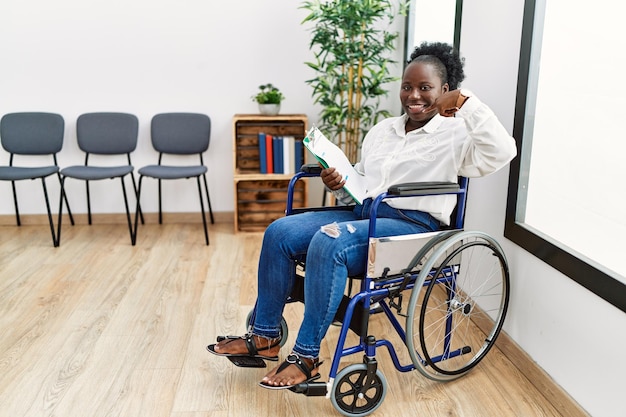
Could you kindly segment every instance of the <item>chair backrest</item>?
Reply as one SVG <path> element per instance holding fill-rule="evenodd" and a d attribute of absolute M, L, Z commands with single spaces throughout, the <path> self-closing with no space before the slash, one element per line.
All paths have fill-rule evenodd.
<path fill-rule="evenodd" d="M 20 112 L 18 113 L 11 113 L 4 115 L 0 121 L 0 138 L 2 146 L 6 151 L 12 154 L 33 155 L 42 155 L 55 154 L 62 149 L 64 134 L 64 120 L 62 116 L 56 113 L 34 112 Z"/>
<path fill-rule="evenodd" d="M 177 154 L 181 155 L 194 154 L 200 154 L 208 149 L 210 141 L 211 123 L 209 116 L 197 113 L 162 113 L 154 116 L 151 122 L 151 137 L 153 146 L 155 150 L 161 153 Z"/>
<path fill-rule="evenodd" d="M 138 137 L 138 118 L 134 115 L 126 113 L 104 112 L 97 113 L 86 113 L 79 116 L 77 120 L 77 140 L 80 149 L 87 153 L 101 154 L 103 155 L 126 154 L 134 151 L 137 145 Z"/>

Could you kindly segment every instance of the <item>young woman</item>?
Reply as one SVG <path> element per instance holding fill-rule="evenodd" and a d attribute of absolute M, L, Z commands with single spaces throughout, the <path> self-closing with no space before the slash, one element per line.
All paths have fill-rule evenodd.
<path fill-rule="evenodd" d="M 351 211 L 325 212 L 311 212 L 280 218 L 266 229 L 259 261 L 257 313 L 252 334 L 237 338 L 229 338 L 207 347 L 210 352 L 223 356 L 249 356 L 278 361 L 280 324 L 285 303 L 295 280 L 294 256 L 306 254 L 305 312 L 292 353 L 284 362 L 266 375 L 259 385 L 272 389 L 284 389 L 319 377 L 319 352 L 321 342 L 334 318 L 345 289 L 347 275 L 363 274 L 366 263 L 369 208 L 373 198 L 396 183 L 427 181 L 456 181 L 458 176 L 477 177 L 492 173 L 505 166 L 516 154 L 515 142 L 488 107 L 469 91 L 456 89 L 464 77 L 462 60 L 449 44 L 425 42 L 414 50 L 403 74 L 400 97 L 404 115 L 384 120 L 373 127 L 364 138 L 361 160 L 354 167 L 366 179 L 369 198 Z M 386 236 L 434 231 L 442 224 L 449 224 L 449 218 L 456 202 L 456 195 L 396 199 L 382 204 L 378 211 L 377 236 Z M 352 199 L 342 188 L 344 184 L 340 174 L 332 167 L 321 172 L 322 181 L 341 201 L 348 202 Z M 321 232 L 320 227 L 337 222 L 341 234 L 335 238 Z M 350 232 L 345 228 L 349 223 L 355 230 Z"/>

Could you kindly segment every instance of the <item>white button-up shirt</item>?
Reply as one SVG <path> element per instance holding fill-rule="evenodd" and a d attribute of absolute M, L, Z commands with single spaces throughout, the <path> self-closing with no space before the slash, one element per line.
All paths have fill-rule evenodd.
<path fill-rule="evenodd" d="M 464 104 L 454 117 L 435 116 L 425 126 L 407 133 L 405 127 L 407 119 L 406 115 L 386 119 L 374 126 L 367 134 L 362 144 L 361 159 L 355 166 L 356 171 L 365 176 L 367 184 L 367 196 L 373 198 L 395 184 L 410 182 L 441 181 L 457 182 L 457 176 L 476 177 L 485 176 L 502 168 L 516 156 L 516 143 L 499 121 L 491 109 L 473 95 Z M 449 224 L 450 215 L 456 204 L 456 195 L 444 195 L 409 198 L 393 199 L 386 202 L 394 208 L 417 210 L 429 213 L 444 224 Z M 344 203 L 352 198 L 342 189 L 334 193 Z"/>

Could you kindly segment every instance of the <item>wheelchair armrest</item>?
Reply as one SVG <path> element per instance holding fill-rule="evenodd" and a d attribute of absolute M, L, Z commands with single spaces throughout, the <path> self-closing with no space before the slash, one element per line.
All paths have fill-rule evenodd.
<path fill-rule="evenodd" d="M 312 164 L 306 164 L 302 165 L 300 171 L 309 174 L 315 174 L 319 175 L 321 173 L 322 169 L 322 168 L 319 164 L 315 163 L 310 163 Z"/>
<path fill-rule="evenodd" d="M 460 207 L 457 207 L 458 214 L 456 215 L 457 223 L 462 224 L 462 220 L 464 216 L 464 202 L 467 189 L 467 178 L 459 177 L 460 184 L 453 182 L 417 182 L 396 184 L 389 187 L 388 191 L 380 194 L 374 199 L 370 210 L 369 237 L 376 237 L 376 221 L 378 206 L 385 198 L 394 198 L 427 196 L 432 195 L 455 194 L 460 195 L 463 201 Z"/>
<path fill-rule="evenodd" d="M 452 182 L 413 182 L 398 184 L 389 187 L 387 194 L 391 196 L 416 196 L 425 195 L 442 194 L 455 193 L 459 192 L 460 188 L 459 184 Z"/>
<path fill-rule="evenodd" d="M 298 181 L 304 178 L 319 177 L 322 169 L 317 163 L 310 163 L 308 164 L 303 164 L 300 169 L 291 179 L 288 186 L 287 198 L 285 214 L 289 215 L 307 211 L 314 211 L 326 209 L 325 207 L 315 207 L 295 208 L 293 207 L 295 186 Z"/>

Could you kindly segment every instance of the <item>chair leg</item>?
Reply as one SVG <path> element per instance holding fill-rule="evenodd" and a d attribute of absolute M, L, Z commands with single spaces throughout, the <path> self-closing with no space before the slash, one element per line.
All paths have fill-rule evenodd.
<path fill-rule="evenodd" d="M 69 217 L 70 221 L 72 225 L 75 225 L 74 218 L 73 220 L 73 215 L 71 211 L 67 197 L 66 193 L 63 197 L 63 198 L 65 202 Z M 61 183 L 61 174 L 57 172 L 57 176 L 59 180 L 59 183 Z"/>
<path fill-rule="evenodd" d="M 161 179 L 158 179 L 158 206 L 159 214 L 158 221 L 159 219 L 159 224 L 162 224 L 162 183 Z"/>
<path fill-rule="evenodd" d="M 88 212 L 88 224 L 90 225 L 92 224 L 92 220 L 90 204 L 90 192 L 89 181 L 85 181 L 86 187 L 87 208 Z"/>
<path fill-rule="evenodd" d="M 139 178 L 136 196 L 137 200 L 137 204 L 135 213 L 134 226 L 134 233 L 132 239 L 132 245 L 135 246 L 137 238 L 138 232 L 139 211 L 140 209 L 140 196 L 142 184 L 142 181 L 144 177 L 140 174 Z"/>
<path fill-rule="evenodd" d="M 196 177 L 199 194 L 201 210 L 202 219 L 204 228 L 205 239 L 206 245 L 209 245 L 209 241 L 207 225 L 206 218 L 204 210 L 203 198 L 202 193 L 202 189 L 200 181 L 200 176 Z"/>
<path fill-rule="evenodd" d="M 211 224 L 214 224 L 214 219 L 212 210 L 211 205 L 208 187 L 206 176 L 206 174 L 204 174 L 203 177 L 205 190 L 208 204 L 208 208 L 210 216 Z"/>
<path fill-rule="evenodd" d="M 130 173 L 133 185 L 133 188 L 136 196 L 136 198 L 138 194 L 138 190 L 137 186 L 133 172 Z M 145 224 L 143 213 L 141 209 L 140 205 L 138 205 L 138 209 L 140 216 L 142 225 L 143 224 Z"/>
<path fill-rule="evenodd" d="M 135 238 L 129 208 L 127 194 L 125 187 L 124 177 L 120 177 L 122 188 L 125 206 L 128 226 L 131 242 L 131 245 L 134 245 L 135 241 Z"/>
<path fill-rule="evenodd" d="M 20 217 L 19 212 L 17 197 L 15 181 L 11 181 L 12 189 L 13 193 L 14 205 L 15 209 L 16 219 L 17 226 L 21 226 L 21 221 Z"/>
<path fill-rule="evenodd" d="M 52 238 L 54 247 L 58 247 L 59 245 L 57 238 L 56 239 L 52 216 L 47 189 L 44 176 L 41 179 L 47 211 L 50 228 Z"/>
<path fill-rule="evenodd" d="M 60 246 L 61 237 L 62 217 L 62 210 L 64 198 L 66 198 L 64 189 L 65 177 L 60 177 L 60 192 L 61 194 L 59 200 L 58 220 L 57 223 L 57 233 L 56 240 L 57 246 Z"/>

